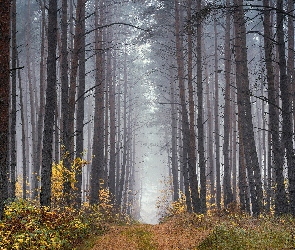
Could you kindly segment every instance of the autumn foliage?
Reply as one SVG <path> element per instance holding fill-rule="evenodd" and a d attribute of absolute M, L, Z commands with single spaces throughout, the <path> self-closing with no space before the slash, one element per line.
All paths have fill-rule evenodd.
<path fill-rule="evenodd" d="M 76 245 L 93 233 L 99 234 L 106 230 L 108 223 L 115 223 L 120 219 L 120 223 L 123 221 L 120 216 L 113 214 L 113 205 L 111 202 L 110 194 L 108 189 L 101 189 L 99 192 L 100 203 L 91 207 L 87 201 L 82 205 L 81 209 L 76 209 L 74 202 L 72 206 L 64 206 L 66 197 L 63 191 L 63 186 L 66 181 L 71 182 L 72 191 L 69 195 L 71 200 L 75 200 L 75 195 L 76 173 L 82 170 L 82 167 L 88 163 L 78 158 L 74 160 L 70 169 L 65 168 L 62 161 L 57 164 L 53 164 L 52 181 L 51 187 L 52 191 L 52 207 L 41 207 L 36 201 L 32 201 L 20 198 L 22 197 L 21 184 L 22 180 L 19 179 L 16 192 L 18 198 L 7 202 L 5 207 L 3 219 L 0 222 L 0 249 L 72 249 Z"/>

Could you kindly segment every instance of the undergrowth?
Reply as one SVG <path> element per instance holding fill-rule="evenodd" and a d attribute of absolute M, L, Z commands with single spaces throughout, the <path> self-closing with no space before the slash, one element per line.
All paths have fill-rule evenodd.
<path fill-rule="evenodd" d="M 223 218 L 219 218 L 220 222 L 215 225 L 208 236 L 199 244 L 198 249 L 242 249 L 295 249 L 295 220 L 290 216 L 275 217 L 266 215 L 255 218 L 248 216 L 229 215 Z"/>
<path fill-rule="evenodd" d="M 80 170 L 87 163 L 78 158 L 73 161 L 70 171 L 65 168 L 62 161 L 58 164 L 53 164 L 53 171 L 51 189 L 52 189 L 51 208 L 47 207 L 41 207 L 37 201 L 19 198 L 22 197 L 22 190 L 17 190 L 18 197 L 13 200 L 7 201 L 4 211 L 3 217 L 0 221 L 0 249 L 14 249 L 18 250 L 37 249 L 50 249 L 54 250 L 63 249 L 72 249 L 80 243 L 93 235 L 98 235 L 107 231 L 110 224 L 125 224 L 130 223 L 130 217 L 115 213 L 114 206 L 108 189 L 101 188 L 98 195 L 100 202 L 96 205 L 91 205 L 87 202 L 83 203 L 80 209 L 75 208 L 74 203 L 67 206 L 64 205 L 67 198 L 62 191 L 65 181 L 70 181 L 73 192 L 70 195 L 70 200 L 75 201 L 75 181 L 76 172 Z M 23 185 L 17 185 L 19 188 Z"/>

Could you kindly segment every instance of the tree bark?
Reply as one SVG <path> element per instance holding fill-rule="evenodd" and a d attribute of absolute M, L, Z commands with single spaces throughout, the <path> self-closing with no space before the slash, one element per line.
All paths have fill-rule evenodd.
<path fill-rule="evenodd" d="M 179 198 L 179 190 L 178 175 L 177 154 L 177 119 L 177 113 L 175 105 L 175 90 L 174 83 L 172 80 L 170 84 L 171 86 L 170 94 L 171 110 L 171 137 L 172 135 L 171 142 L 171 163 L 173 190 L 173 201 L 177 201 Z"/>
<path fill-rule="evenodd" d="M 10 77 L 10 66 L 9 62 L 10 58 L 10 10 L 11 0 L 4 0 L 0 2 L 0 18 L 0 52 L 1 50 L 0 59 L 0 117 L 1 115 L 0 124 L 0 188 L 0 219 L 2 219 L 5 200 L 8 198 L 8 150 L 9 140 L 8 136 L 9 128 L 9 115 L 10 83 L 9 85 Z"/>
<path fill-rule="evenodd" d="M 230 164 L 230 124 L 231 120 L 230 111 L 230 99 L 231 101 L 230 92 L 230 87 L 231 81 L 230 77 L 231 71 L 231 66 L 230 33 L 230 13 L 227 13 L 226 16 L 225 37 L 224 50 L 225 56 L 224 54 L 225 60 L 224 64 L 225 66 L 225 90 L 224 121 L 224 143 L 223 147 L 224 161 L 224 206 L 227 207 L 233 200 L 233 195 L 231 183 Z M 225 1 L 228 7 L 230 5 L 230 1 L 229 0 Z"/>
<path fill-rule="evenodd" d="M 255 216 L 258 216 L 262 210 L 262 200 L 263 196 L 261 178 L 260 168 L 258 160 L 254 136 L 252 117 L 251 108 L 249 84 L 247 60 L 246 30 L 243 6 L 243 0 L 233 0 L 236 7 L 234 14 L 234 22 L 236 38 L 235 48 L 236 56 L 235 54 L 236 70 L 237 86 L 239 111 L 238 112 L 241 125 L 240 127 L 242 131 L 243 138 L 244 152 L 248 173 L 249 182 L 251 195 L 252 211 Z"/>
<path fill-rule="evenodd" d="M 45 104 L 45 93 L 44 93 L 46 83 L 44 74 L 46 65 L 45 64 L 45 32 L 46 28 L 45 11 L 45 7 L 42 2 L 41 0 L 40 2 L 42 14 L 41 35 L 41 55 L 40 62 L 40 87 L 39 91 L 40 99 L 38 116 L 37 135 L 37 149 L 38 149 L 36 153 L 36 163 L 33 167 L 32 176 L 32 197 L 33 199 L 37 199 L 39 191 L 40 166 L 42 165 L 42 136 L 44 120 Z"/>
<path fill-rule="evenodd" d="M 16 67 L 17 69 L 17 52 L 16 31 L 17 33 L 16 26 L 16 0 L 13 0 L 11 6 L 11 39 L 12 43 L 11 62 L 12 71 L 11 74 L 11 112 L 10 141 L 10 150 L 11 154 L 10 159 L 10 197 L 15 199 L 16 170 L 17 161 L 16 140 L 16 96 L 17 72 Z"/>
<path fill-rule="evenodd" d="M 48 46 L 47 69 L 47 78 L 46 101 L 44 123 L 42 158 L 41 181 L 40 206 L 51 206 L 51 187 L 52 165 L 52 149 L 53 135 L 54 121 L 56 101 L 57 97 L 56 96 L 56 58 L 57 36 L 57 1 L 53 0 L 49 0 L 48 17 Z"/>
<path fill-rule="evenodd" d="M 79 158 L 83 159 L 84 141 L 84 131 L 83 133 L 84 125 L 84 104 L 85 98 L 84 94 L 85 90 L 85 37 L 85 0 L 82 0 L 81 3 L 80 16 L 78 25 L 80 26 L 80 31 L 81 31 L 79 39 L 80 39 L 79 58 L 78 56 L 79 64 L 79 75 L 78 81 L 79 83 L 78 88 L 77 111 L 77 117 L 76 128 L 77 132 L 76 143 L 76 158 L 80 157 Z M 76 169 L 76 177 L 75 175 L 76 182 L 75 186 L 76 198 L 76 205 L 79 209 L 81 207 L 82 197 L 82 168 Z"/>
<path fill-rule="evenodd" d="M 124 94 L 123 101 L 123 150 L 122 161 L 120 178 L 119 183 L 118 204 L 119 209 L 123 204 L 124 207 L 124 202 L 122 205 L 122 200 L 124 192 L 124 189 L 126 185 L 128 176 L 127 175 L 127 161 L 128 137 L 127 132 L 128 134 L 127 125 L 127 80 L 128 82 L 127 73 L 127 63 L 126 59 L 127 55 L 125 53 L 124 58 L 124 79 L 123 96 Z"/>
<path fill-rule="evenodd" d="M 204 136 L 203 113 L 203 93 L 202 70 L 202 26 L 201 20 L 200 16 L 197 20 L 196 42 L 197 42 L 196 46 L 197 46 L 196 50 L 197 62 L 196 61 L 197 67 L 197 89 L 198 105 L 197 103 L 198 111 L 197 123 L 198 135 L 198 153 L 199 157 L 200 179 L 200 211 L 198 212 L 206 213 L 207 209 L 206 202 L 206 168 L 204 142 Z M 197 1 L 197 5 L 196 8 L 197 12 L 201 10 L 201 1 Z"/>
<path fill-rule="evenodd" d="M 90 193 L 90 203 L 94 204 L 98 202 L 98 196 L 100 187 L 100 183 L 105 183 L 104 176 L 105 176 L 104 171 L 104 87 L 103 70 L 104 68 L 103 61 L 102 40 L 103 38 L 101 29 L 95 31 L 96 66 L 95 85 L 96 83 L 95 92 L 95 107 L 94 124 L 93 147 L 93 155 L 95 156 L 93 159 L 91 173 L 91 177 L 90 184 L 91 182 Z M 96 14 L 95 15 L 95 27 L 99 27 L 99 21 L 102 25 L 103 15 L 103 4 L 100 0 L 100 6 L 98 6 L 98 0 L 96 0 L 95 5 Z M 98 18 L 99 18 L 100 16 L 100 22 Z"/>
<path fill-rule="evenodd" d="M 272 146 L 274 168 L 275 172 L 275 181 L 277 186 L 275 196 L 275 210 L 276 214 L 287 213 L 288 209 L 287 198 L 285 188 L 283 170 L 284 159 L 283 156 L 282 143 L 280 137 L 280 124 L 279 111 L 276 105 L 278 98 L 276 94 L 275 83 L 275 79 L 272 62 L 273 49 L 273 45 L 270 39 L 272 38 L 272 33 L 270 19 L 270 14 L 269 10 L 265 9 L 264 14 L 264 20 L 263 24 L 264 28 L 264 45 L 265 61 L 267 77 L 268 87 L 269 113 L 269 125 L 271 137 L 271 141 L 269 142 Z M 269 0 L 264 0 L 263 3 L 264 6 L 269 6 Z"/>
<path fill-rule="evenodd" d="M 283 144 L 286 151 L 286 156 L 288 168 L 289 188 L 290 210 L 291 214 L 295 216 L 295 156 L 293 150 L 293 142 L 292 138 L 293 134 L 292 123 L 292 119 L 290 91 L 290 83 L 288 79 L 287 73 L 287 69 L 285 52 L 284 29 L 283 0 L 277 0 L 277 37 L 279 57 L 280 83 L 281 98 L 282 102 L 283 134 Z"/>
<path fill-rule="evenodd" d="M 201 207 L 198 207 L 197 202 L 192 201 L 194 195 L 194 197 L 198 198 L 198 185 L 191 185 L 191 181 L 197 180 L 193 174 L 193 166 L 188 166 L 188 157 L 190 141 L 189 140 L 189 125 L 187 107 L 186 108 L 185 92 L 183 55 L 183 51 L 180 33 L 180 18 L 179 1 L 175 0 L 175 24 L 176 52 L 178 72 L 178 78 L 180 95 L 181 109 L 182 128 L 183 148 L 183 167 L 184 178 L 188 178 L 188 180 L 184 180 L 185 187 L 185 191 L 187 206 L 188 211 L 192 211 L 192 209 L 199 211 Z M 190 194 L 187 184 L 190 183 L 191 192 Z M 188 177 L 184 176 L 189 172 Z M 191 207 L 195 205 L 197 207 Z"/>
<path fill-rule="evenodd" d="M 218 46 L 217 41 L 218 37 L 217 30 L 217 23 L 215 19 L 214 20 L 214 30 L 215 38 L 214 42 L 215 50 L 215 65 L 214 63 L 215 69 L 214 75 L 215 87 L 215 107 L 214 111 L 215 121 L 215 147 L 216 167 L 215 165 L 216 171 L 216 204 L 218 209 L 222 208 L 221 207 L 221 197 L 220 168 L 220 150 L 219 119 L 219 88 L 218 83 L 219 85 L 218 70 L 218 49 L 217 51 Z"/>
<path fill-rule="evenodd" d="M 113 73 L 113 77 L 109 83 L 109 93 L 110 91 L 109 98 L 110 122 L 110 150 L 109 171 L 109 182 L 110 192 L 112 195 L 114 199 L 116 195 L 116 173 L 117 175 L 116 171 L 116 125 L 115 94 L 115 74 L 116 66 L 114 61 L 112 69 Z M 114 57 L 113 61 L 114 59 L 115 61 L 115 55 Z M 111 56 L 111 54 L 108 55 Z"/>

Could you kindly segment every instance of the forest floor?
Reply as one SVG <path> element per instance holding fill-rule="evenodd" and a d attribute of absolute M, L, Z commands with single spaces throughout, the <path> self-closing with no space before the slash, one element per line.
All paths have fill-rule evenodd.
<path fill-rule="evenodd" d="M 184 249 L 194 249 L 209 235 L 210 231 L 209 229 L 205 230 L 201 230 L 195 227 L 179 225 L 172 220 L 156 225 L 146 224 L 136 224 L 124 226 L 114 225 L 109 226 L 108 230 L 104 235 L 92 237 L 85 243 L 76 249 L 79 250 L 87 250 L 89 249 L 98 250 L 102 249 L 107 250 L 121 250 L 125 249 L 134 250 L 152 250 L 157 249 L 161 250 Z"/>
<path fill-rule="evenodd" d="M 98 250 L 102 249 L 107 250 L 129 250 L 173 250 L 177 249 L 181 250 L 196 249 L 268 249 L 295 249 L 295 219 L 287 217 L 278 218 L 268 217 L 255 218 L 246 216 L 234 215 L 216 216 L 190 215 L 186 215 L 174 216 L 161 223 L 156 225 L 144 224 L 134 224 L 121 226 L 119 225 L 110 225 L 103 235 L 97 236 L 93 235 L 75 250 Z"/>
<path fill-rule="evenodd" d="M 139 223 L 128 217 L 121 217 L 117 214 L 102 213 L 98 206 L 87 207 L 82 211 L 67 207 L 51 209 L 44 207 L 38 207 L 28 200 L 18 199 L 6 206 L 3 218 L 0 222 L 0 249 L 38 250 L 43 249 L 65 250 L 69 249 L 74 250 L 168 250 L 172 249 L 187 250 L 197 250 L 226 249 L 233 250 L 266 249 L 270 250 L 277 249 L 295 249 L 295 218 L 289 215 L 277 216 L 270 214 L 262 214 L 256 218 L 237 209 L 208 210 L 206 215 L 202 214 L 190 213 L 180 209 L 176 210 L 161 219 L 161 223 L 154 225 Z"/>

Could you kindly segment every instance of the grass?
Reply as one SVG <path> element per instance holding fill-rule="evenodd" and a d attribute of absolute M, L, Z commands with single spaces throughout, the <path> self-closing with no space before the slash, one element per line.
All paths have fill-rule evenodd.
<path fill-rule="evenodd" d="M 215 226 L 207 237 L 199 245 L 197 249 L 205 250 L 206 249 L 237 249 L 241 250 L 252 249 L 295 249 L 295 219 L 289 216 L 278 217 L 262 216 L 259 218 L 253 218 L 248 216 L 242 217 L 237 216 L 235 217 L 229 215 L 225 221 L 224 217 L 222 223 Z"/>

